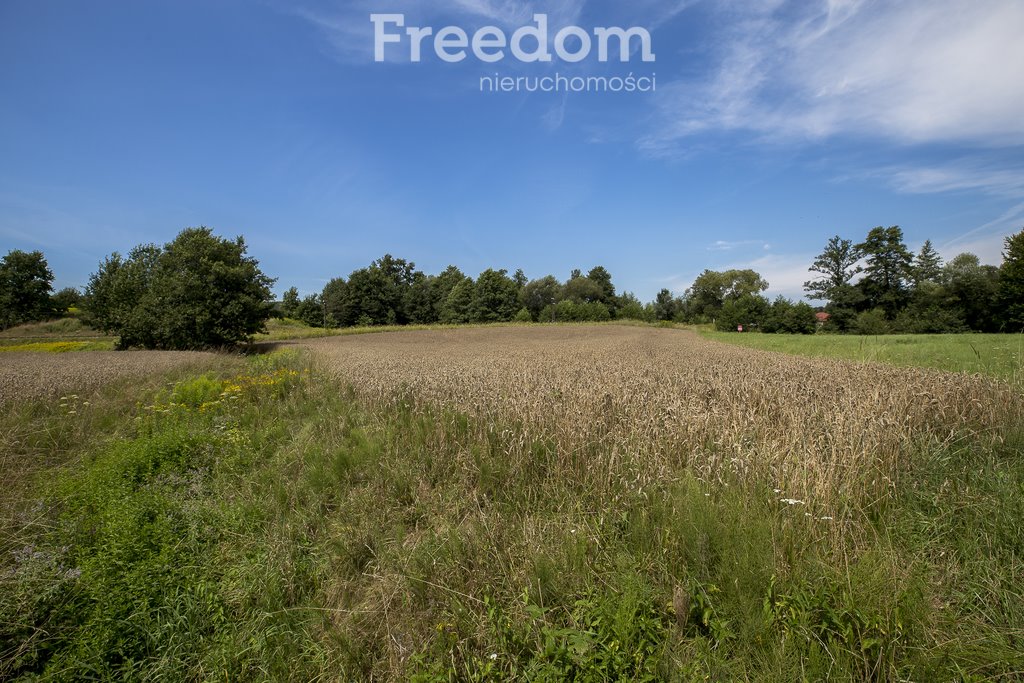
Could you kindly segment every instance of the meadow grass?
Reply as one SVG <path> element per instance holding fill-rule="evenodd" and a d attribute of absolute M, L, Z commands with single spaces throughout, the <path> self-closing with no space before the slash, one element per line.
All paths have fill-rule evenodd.
<path fill-rule="evenodd" d="M 899 366 L 932 368 L 946 371 L 984 374 L 1017 383 L 1024 382 L 1024 334 L 932 334 L 864 336 L 824 334 L 808 335 L 795 335 L 719 332 L 700 330 L 702 335 L 712 340 L 753 348 L 809 357 L 834 357 L 863 362 L 881 362 Z"/>
<path fill-rule="evenodd" d="M 567 452 L 523 422 L 466 414 L 403 390 L 371 400 L 344 386 L 303 353 L 290 350 L 242 360 L 229 357 L 204 375 L 166 375 L 80 397 L 15 406 L 1 415 L 6 480 L 0 554 L 0 679 L 552 681 L 1014 680 L 1024 669 L 1024 602 L 1020 598 L 1024 470 L 1021 425 L 1008 425 L 997 434 L 952 433 L 940 444 L 906 442 L 901 447 L 917 475 L 892 483 L 882 499 L 854 499 L 841 519 L 818 518 L 757 474 L 723 472 L 709 481 L 680 460 L 657 480 L 638 485 L 635 466 L 651 456 L 641 444 L 624 460 L 609 442 L 595 440 L 584 455 L 601 466 L 601 478 L 567 475 L 583 453 Z"/>
<path fill-rule="evenodd" d="M 87 341 L 41 341 L 25 342 L 15 339 L 0 340 L 0 353 L 7 352 L 28 352 L 61 353 L 79 351 L 106 351 L 114 349 L 114 342 L 109 340 Z"/>

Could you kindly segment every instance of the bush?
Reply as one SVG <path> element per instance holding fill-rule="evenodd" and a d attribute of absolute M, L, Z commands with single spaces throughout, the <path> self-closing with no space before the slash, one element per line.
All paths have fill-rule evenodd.
<path fill-rule="evenodd" d="M 209 228 L 188 228 L 162 248 L 152 245 L 137 246 L 126 259 L 115 253 L 101 264 L 99 271 L 91 276 L 86 299 L 90 323 L 105 332 L 119 335 L 119 348 L 197 349 L 235 345 L 262 330 L 270 314 L 270 286 L 274 281 L 261 272 L 255 259 L 245 256 L 246 247 L 241 237 L 231 240 L 215 237 Z"/>
<path fill-rule="evenodd" d="M 514 318 L 514 322 L 523 323 L 527 323 L 532 322 L 532 317 L 529 311 L 525 308 L 521 308 Z"/>
<path fill-rule="evenodd" d="M 871 310 L 862 312 L 858 315 L 853 324 L 851 330 L 854 334 L 867 335 L 875 335 L 888 334 L 890 331 L 890 326 L 883 309 L 876 308 Z"/>

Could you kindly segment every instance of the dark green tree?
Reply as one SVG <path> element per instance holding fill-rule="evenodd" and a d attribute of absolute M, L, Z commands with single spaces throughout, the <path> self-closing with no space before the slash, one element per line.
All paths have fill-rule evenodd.
<path fill-rule="evenodd" d="M 810 299 L 821 300 L 831 300 L 837 288 L 847 286 L 854 276 L 862 271 L 857 265 L 861 257 L 860 251 L 854 246 L 852 240 L 844 239 L 837 235 L 829 239 L 824 251 L 817 257 L 809 269 L 810 272 L 818 273 L 819 277 L 804 283 L 804 288 Z"/>
<path fill-rule="evenodd" d="M 82 304 L 83 297 L 79 289 L 68 287 L 62 289 L 54 294 L 51 298 L 51 306 L 54 312 L 60 315 L 68 314 L 69 309 L 78 307 Z"/>
<path fill-rule="evenodd" d="M 513 279 L 520 290 L 528 283 L 528 279 L 524 271 L 520 268 L 516 270 Z"/>
<path fill-rule="evenodd" d="M 142 305 L 151 289 L 158 261 L 162 254 L 162 248 L 152 244 L 135 246 L 125 259 L 116 251 L 101 263 L 97 272 L 92 275 L 86 288 L 84 302 L 86 322 L 96 329 L 118 336 L 121 348 L 138 347 L 154 347 L 157 343 L 151 315 Z"/>
<path fill-rule="evenodd" d="M 439 318 L 435 299 L 436 291 L 434 284 L 435 276 L 428 276 L 418 271 L 414 274 L 412 282 L 406 292 L 406 299 L 404 307 L 406 312 L 407 320 L 410 324 L 430 324 L 438 322 Z"/>
<path fill-rule="evenodd" d="M 900 310 L 908 303 L 909 295 L 907 283 L 912 273 L 912 265 L 913 257 L 903 242 L 903 232 L 897 225 L 886 228 L 880 226 L 871 230 L 864 242 L 855 246 L 867 259 L 863 278 L 858 284 L 865 296 L 869 308 L 881 307 L 889 319 L 893 319 Z"/>
<path fill-rule="evenodd" d="M 942 273 L 943 262 L 941 257 L 934 248 L 930 240 L 926 240 L 922 246 L 920 251 L 914 258 L 913 264 L 911 272 L 913 281 L 916 286 L 924 282 L 938 282 Z"/>
<path fill-rule="evenodd" d="M 737 296 L 726 299 L 716 318 L 716 328 L 720 331 L 736 331 L 742 325 L 745 332 L 760 328 L 768 317 L 771 305 L 765 297 L 757 294 L 747 292 Z"/>
<path fill-rule="evenodd" d="M 616 292 L 611 275 L 603 266 L 596 266 L 587 273 L 587 278 L 599 285 L 602 291 L 601 302 L 613 309 L 617 306 L 616 296 Z"/>
<path fill-rule="evenodd" d="M 312 294 L 303 298 L 299 303 L 294 312 L 294 317 L 309 326 L 319 328 L 327 326 L 327 313 L 323 303 L 322 295 Z"/>
<path fill-rule="evenodd" d="M 433 279 L 431 283 L 433 304 L 435 309 L 434 321 L 443 321 L 444 317 L 444 311 L 451 293 L 456 286 L 468 278 L 462 271 L 453 265 L 449 265 L 444 271 Z"/>
<path fill-rule="evenodd" d="M 459 324 L 473 322 L 475 312 L 474 309 L 476 298 L 474 281 L 470 277 L 465 277 L 452 288 L 443 307 L 441 321 L 447 324 Z"/>
<path fill-rule="evenodd" d="M 346 301 L 346 292 L 347 282 L 342 278 L 334 278 L 327 283 L 321 293 L 322 302 L 324 307 L 328 326 L 333 327 L 340 326 L 344 313 Z"/>
<path fill-rule="evenodd" d="M 54 276 L 41 251 L 26 252 L 19 250 L 11 250 L 0 262 L 0 329 L 27 322 L 43 320 L 53 316 L 54 311 L 50 297 Z"/>
<path fill-rule="evenodd" d="M 998 295 L 998 302 L 1003 326 L 1009 332 L 1019 332 L 1024 330 L 1024 228 L 1019 232 L 1006 238 L 1004 243 L 1003 262 L 1000 268 Z"/>
<path fill-rule="evenodd" d="M 295 318 L 300 302 L 300 296 L 297 288 L 293 286 L 286 291 L 282 297 L 281 312 L 286 318 Z"/>
<path fill-rule="evenodd" d="M 998 312 L 999 268 L 981 264 L 976 254 L 964 253 L 956 256 L 944 265 L 940 281 L 944 293 L 948 294 L 948 298 L 936 303 L 941 306 L 954 309 L 969 329 L 984 332 L 998 332 L 1001 326 Z"/>
<path fill-rule="evenodd" d="M 261 272 L 255 259 L 247 256 L 243 238 L 228 240 L 214 236 L 210 228 L 187 228 L 161 249 L 151 245 L 136 247 L 125 262 L 116 254 L 109 258 L 91 278 L 87 294 L 90 314 L 101 328 L 119 335 L 119 347 L 139 346 L 164 349 L 194 349 L 229 346 L 243 341 L 262 329 L 270 313 L 270 287 L 274 281 Z"/>
<path fill-rule="evenodd" d="M 507 322 L 512 320 L 519 308 L 519 288 L 515 281 L 509 277 L 506 270 L 487 269 L 479 275 L 475 287 L 472 311 L 472 322 Z"/>
<path fill-rule="evenodd" d="M 554 276 L 550 275 L 531 281 L 520 291 L 520 302 L 529 312 L 534 320 L 539 320 L 540 314 L 546 307 L 554 305 L 561 298 L 561 290 L 562 286 Z"/>
<path fill-rule="evenodd" d="M 681 310 L 681 303 L 679 299 L 673 296 L 670 290 L 663 288 L 658 292 L 653 306 L 656 319 L 663 321 L 670 321 L 675 319 Z"/>
<path fill-rule="evenodd" d="M 684 306 L 686 318 L 692 322 L 709 322 L 717 317 L 725 302 L 731 299 L 735 300 L 748 295 L 757 295 L 766 290 L 769 285 L 757 272 L 749 269 L 720 272 L 706 270 L 699 275 L 686 293 Z"/>
<path fill-rule="evenodd" d="M 569 280 L 564 286 L 561 291 L 561 299 L 568 300 L 578 303 L 582 303 L 603 302 L 604 296 L 604 292 L 601 285 L 588 277 L 581 276 Z"/>

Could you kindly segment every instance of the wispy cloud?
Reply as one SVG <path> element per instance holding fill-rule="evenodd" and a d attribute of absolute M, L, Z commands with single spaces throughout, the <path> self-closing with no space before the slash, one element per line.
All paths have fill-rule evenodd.
<path fill-rule="evenodd" d="M 940 166 L 898 167 L 884 170 L 874 175 L 884 176 L 897 191 L 913 194 L 923 194 L 966 191 L 975 192 L 979 191 L 993 196 L 1009 198 L 1024 198 L 1024 169 L 995 168 L 984 164 L 966 163 L 951 163 Z"/>
<path fill-rule="evenodd" d="M 1019 65 L 1024 64 L 1024 5 L 1017 0 L 936 0 L 926 3 L 886 3 L 863 0 L 726 0 L 716 6 L 721 17 L 711 73 L 705 78 L 678 81 L 659 88 L 657 127 L 640 140 L 640 146 L 653 154 L 671 154 L 686 137 L 706 131 L 741 130 L 769 139 L 819 138 L 843 134 L 882 136 L 903 143 L 967 141 L 993 146 L 1024 143 L 1024 79 L 1019 78 Z"/>
<path fill-rule="evenodd" d="M 746 240 L 732 241 L 718 240 L 706 248 L 710 251 L 728 251 L 745 247 L 757 247 L 766 250 L 770 249 L 770 244 L 760 240 Z"/>

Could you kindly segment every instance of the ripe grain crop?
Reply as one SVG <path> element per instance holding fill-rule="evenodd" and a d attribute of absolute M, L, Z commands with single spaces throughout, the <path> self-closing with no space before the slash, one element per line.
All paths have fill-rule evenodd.
<path fill-rule="evenodd" d="M 615 492 L 625 471 L 640 489 L 684 465 L 709 482 L 737 474 L 771 482 L 793 500 L 813 501 L 824 514 L 846 501 L 883 496 L 911 466 L 913 455 L 963 435 L 994 439 L 1007 424 L 1020 422 L 1024 407 L 1020 393 L 1005 383 L 979 377 L 834 360 L 798 358 L 715 343 L 687 331 L 615 326 L 554 327 L 424 331 L 306 341 L 332 373 L 370 399 L 387 401 L 402 393 L 419 401 L 445 404 L 483 419 L 486 425 L 524 425 L 531 436 L 558 444 L 558 472 L 590 482 L 597 491 Z M 599 462 L 588 456 L 596 443 L 609 455 Z"/>
<path fill-rule="evenodd" d="M 216 354 L 195 352 L 101 351 L 82 353 L 40 353 L 12 351 L 0 355 L 0 407 L 12 402 L 59 396 L 73 391 L 86 392 L 122 380 L 163 373 L 174 369 L 210 363 L 217 358 Z"/>

